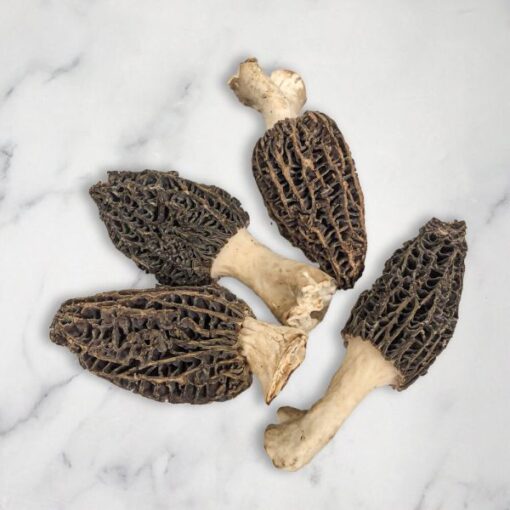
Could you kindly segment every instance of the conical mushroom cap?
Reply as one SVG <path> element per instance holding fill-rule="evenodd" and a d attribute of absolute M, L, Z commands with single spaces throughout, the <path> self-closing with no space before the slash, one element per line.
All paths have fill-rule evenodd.
<path fill-rule="evenodd" d="M 335 279 L 339 288 L 350 289 L 363 272 L 367 244 L 363 195 L 353 160 L 349 148 L 335 122 L 325 114 L 317 112 L 307 112 L 301 116 L 278 121 L 257 143 L 254 149 L 252 161 L 253 173 L 271 218 L 275 221 L 281 234 L 295 246 L 301 249 L 310 260 L 318 263 L 321 269 Z"/>
<path fill-rule="evenodd" d="M 239 201 L 218 187 L 198 184 L 182 178 L 175 172 L 161 172 L 146 170 L 142 172 L 108 172 L 108 182 L 95 184 L 89 191 L 98 207 L 100 215 L 115 246 L 146 272 L 154 274 L 161 283 L 172 285 L 198 285 L 211 283 L 210 269 L 215 257 L 232 236 L 249 223 L 249 216 L 242 208 Z"/>
<path fill-rule="evenodd" d="M 465 221 L 444 222 L 433 218 L 421 228 L 417 237 L 405 243 L 385 264 L 383 273 L 370 289 L 361 294 L 342 333 L 347 343 L 351 337 L 360 337 L 376 346 L 384 357 L 394 363 L 401 376 L 396 388 L 404 389 L 425 373 L 450 340 L 456 326 L 463 283 L 464 261 L 467 251 Z"/>
<path fill-rule="evenodd" d="M 51 325 L 50 337 L 53 342 L 66 346 L 77 355 L 81 365 L 93 373 L 121 387 L 152 399 L 164 402 L 200 404 L 231 399 L 249 387 L 252 380 L 250 367 L 242 354 L 238 339 L 243 321 L 252 315 L 248 306 L 227 290 L 217 285 L 200 287 L 159 287 L 155 289 L 102 293 L 88 298 L 71 299 L 61 306 Z"/>

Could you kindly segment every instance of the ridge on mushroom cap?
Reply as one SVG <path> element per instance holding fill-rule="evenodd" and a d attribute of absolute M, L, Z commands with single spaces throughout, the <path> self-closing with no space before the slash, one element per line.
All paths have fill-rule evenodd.
<path fill-rule="evenodd" d="M 453 334 L 458 317 L 458 309 L 463 285 L 464 261 L 467 250 L 465 238 L 466 226 L 463 221 L 446 222 L 433 218 L 420 229 L 418 236 L 407 242 L 393 254 L 385 264 L 382 276 L 377 279 L 371 289 L 363 292 L 358 299 L 342 332 L 346 343 L 353 337 L 359 337 L 372 343 L 386 359 L 391 360 L 402 375 L 396 389 L 404 389 L 426 372 L 437 356 L 447 345 Z"/>
<path fill-rule="evenodd" d="M 280 120 L 260 138 L 254 148 L 252 158 L 252 170 L 270 217 L 275 221 L 281 234 L 295 246 L 301 249 L 310 260 L 318 263 L 321 269 L 335 279 L 339 288 L 350 289 L 363 272 L 367 243 L 363 194 L 350 150 L 342 134 L 333 120 L 323 113 L 309 111 L 297 117 Z"/>
<path fill-rule="evenodd" d="M 249 387 L 252 381 L 251 370 L 239 347 L 239 336 L 243 321 L 253 315 L 247 304 L 218 284 L 200 287 L 159 287 L 152 289 L 102 293 L 94 296 L 69 300 L 62 304 L 50 326 L 50 337 L 53 342 L 67 347 L 76 354 L 83 368 L 125 389 L 162 402 L 200 404 L 231 399 Z"/>
<path fill-rule="evenodd" d="M 210 269 L 215 257 L 231 237 L 249 223 L 249 217 L 237 199 L 217 186 L 202 185 L 180 177 L 176 171 L 162 172 L 146 170 L 142 172 L 108 172 L 107 183 L 100 182 L 90 188 L 90 194 L 98 206 L 101 217 L 115 246 L 145 271 L 156 275 L 160 282 L 166 284 L 192 284 L 199 285 L 211 282 Z"/>

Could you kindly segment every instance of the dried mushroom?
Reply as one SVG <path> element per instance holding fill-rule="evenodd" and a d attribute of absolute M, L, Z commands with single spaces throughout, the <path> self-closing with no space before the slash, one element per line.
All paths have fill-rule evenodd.
<path fill-rule="evenodd" d="M 303 360 L 307 338 L 304 332 L 296 328 L 273 325 L 254 319 L 249 306 L 224 288 L 214 284 L 200 287 L 162 287 L 146 290 L 131 290 L 103 293 L 87 298 L 71 299 L 61 306 L 50 327 L 50 337 L 53 342 L 66 346 L 77 355 L 82 367 L 121 387 L 152 399 L 165 402 L 200 404 L 231 399 L 250 386 L 253 372 L 260 380 L 267 404 L 278 394 L 293 371 Z"/>
<path fill-rule="evenodd" d="M 270 216 L 275 220 L 282 235 L 294 245 L 302 250 L 309 259 L 318 263 L 321 269 L 335 279 L 339 288 L 351 288 L 363 272 L 367 243 L 364 212 L 364 201 L 354 162 L 348 146 L 335 122 L 325 114 L 317 112 L 299 113 L 306 100 L 305 86 L 300 76 L 294 72 L 280 69 L 267 76 L 259 66 L 256 59 L 249 59 L 240 65 L 238 73 L 230 79 L 229 85 L 242 103 L 262 113 L 268 129 L 254 148 L 252 162 L 254 176 Z"/>
<path fill-rule="evenodd" d="M 238 200 L 216 186 L 203 185 L 182 178 L 175 172 L 146 171 L 140 172 L 108 172 L 108 182 L 95 184 L 90 191 L 115 246 L 145 271 L 154 274 L 161 283 L 171 285 L 203 285 L 223 276 L 233 276 L 255 291 L 268 305 L 276 317 L 284 324 L 310 330 L 325 314 L 335 288 L 333 280 L 319 269 L 281 257 L 256 241 L 247 231 L 249 216 L 242 208 Z"/>
<path fill-rule="evenodd" d="M 284 407 L 278 411 L 279 425 L 269 425 L 265 434 L 265 447 L 275 466 L 289 470 L 297 470 L 307 463 L 333 436 L 360 401 L 372 390 L 379 386 L 389 385 L 399 390 L 405 389 L 427 370 L 451 339 L 458 319 L 458 309 L 463 285 L 464 261 L 467 250 L 465 238 L 465 223 L 461 221 L 446 223 L 433 218 L 421 228 L 418 236 L 404 244 L 385 264 L 383 275 L 376 281 L 371 289 L 361 294 L 342 333 L 347 349 L 344 361 L 332 380 L 325 396 L 307 411 Z"/>

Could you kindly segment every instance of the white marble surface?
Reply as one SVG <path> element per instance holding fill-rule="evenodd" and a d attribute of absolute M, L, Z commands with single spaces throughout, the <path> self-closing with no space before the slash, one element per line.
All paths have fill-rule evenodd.
<path fill-rule="evenodd" d="M 1 0 L 0 5 L 0 411 L 0 510 L 180 509 L 205 508 L 238 509 L 510 509 L 510 303 L 508 291 L 510 284 L 510 6 L 505 0 L 430 0 L 226 1 Z M 162 405 L 125 392 L 81 370 L 73 355 L 48 341 L 49 321 L 63 299 L 104 290 L 150 286 L 155 282 L 112 247 L 86 190 L 109 169 L 176 169 L 192 179 L 218 184 L 238 196 L 252 216 L 252 232 L 280 253 L 300 259 L 300 253 L 281 238 L 269 221 L 250 173 L 250 151 L 264 124 L 255 113 L 239 105 L 224 83 L 238 61 L 253 54 L 267 67 L 285 66 L 300 71 L 308 86 L 310 108 L 325 111 L 337 121 L 352 147 L 366 199 L 369 242 L 367 269 L 354 290 L 337 294 L 325 322 L 312 333 L 306 361 L 271 407 L 264 406 L 257 384 L 233 401 L 201 407 Z M 309 466 L 296 474 L 276 471 L 262 449 L 262 433 L 280 404 L 306 407 L 321 395 L 344 352 L 338 334 L 356 297 L 375 280 L 389 254 L 433 214 L 443 219 L 461 218 L 467 220 L 469 249 L 460 320 L 452 343 L 426 376 L 402 394 L 382 389 L 367 398 L 332 442 Z M 250 302 L 261 319 L 272 319 L 260 301 L 234 281 L 224 283 Z"/>

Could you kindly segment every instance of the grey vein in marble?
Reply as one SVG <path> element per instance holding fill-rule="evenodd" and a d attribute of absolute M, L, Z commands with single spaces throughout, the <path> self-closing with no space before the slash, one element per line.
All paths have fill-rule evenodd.
<path fill-rule="evenodd" d="M 509 192 L 505 190 L 505 193 L 495 202 L 489 206 L 489 213 L 486 222 L 487 225 L 490 225 L 491 223 L 499 213 L 508 208 L 509 204 Z"/>
<path fill-rule="evenodd" d="M 27 413 L 21 417 L 14 423 L 6 428 L 0 429 L 0 437 L 4 438 L 10 434 L 18 430 L 19 426 L 24 424 L 33 419 L 37 418 L 37 413 L 48 399 L 58 390 L 68 385 L 68 384 L 80 374 L 76 374 L 70 377 L 69 377 L 64 380 L 46 387 L 41 393 Z"/>
<path fill-rule="evenodd" d="M 9 171 L 11 167 L 11 162 L 14 155 L 14 146 L 7 144 L 0 147 L 0 202 L 4 199 L 6 192 L 6 183 L 8 176 Z"/>
<path fill-rule="evenodd" d="M 74 70 L 81 64 L 82 60 L 82 56 L 80 55 L 75 57 L 69 62 L 62 65 L 54 69 L 50 73 L 50 75 L 46 81 L 46 83 L 50 82 L 56 79 L 62 75 L 70 73 Z"/>

